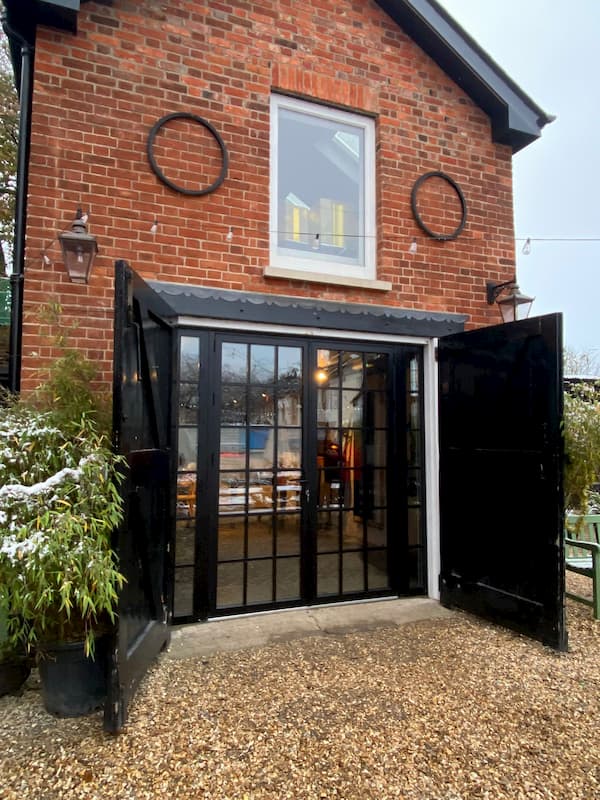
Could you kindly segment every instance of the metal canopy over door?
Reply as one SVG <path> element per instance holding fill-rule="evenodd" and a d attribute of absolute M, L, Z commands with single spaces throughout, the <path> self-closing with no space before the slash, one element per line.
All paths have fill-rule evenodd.
<path fill-rule="evenodd" d="M 441 603 L 461 608 L 517 630 L 561 650 L 566 649 L 567 639 L 564 617 L 563 526 L 562 485 L 563 449 L 561 433 L 562 405 L 562 352 L 561 315 L 551 315 L 444 337 L 439 342 L 440 393 Z"/>
<path fill-rule="evenodd" d="M 169 536 L 170 422 L 171 359 L 171 328 L 164 318 L 171 311 L 163 300 L 122 261 L 117 261 L 115 276 L 115 317 L 113 415 L 114 438 L 117 451 L 126 457 L 128 468 L 122 490 L 125 502 L 124 521 L 115 535 L 114 546 L 119 558 L 119 568 L 127 580 L 120 594 L 117 627 L 109 665 L 108 697 L 105 708 L 104 728 L 115 733 L 125 724 L 128 705 L 139 682 L 157 654 L 168 642 L 165 563 Z"/>

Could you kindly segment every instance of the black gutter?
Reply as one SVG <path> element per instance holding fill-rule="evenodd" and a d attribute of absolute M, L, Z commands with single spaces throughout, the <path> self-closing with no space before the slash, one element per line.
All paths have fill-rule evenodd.
<path fill-rule="evenodd" d="M 26 228 L 28 182 L 34 55 L 34 46 L 9 24 L 3 15 L 2 27 L 12 46 L 16 44 L 20 47 L 20 80 L 19 97 L 20 101 L 19 140 L 17 158 L 17 182 L 15 206 L 15 229 L 14 236 L 13 269 L 10 277 L 11 289 L 11 320 L 9 344 L 9 389 L 13 392 L 19 392 L 21 379 L 23 303 L 25 238 Z"/>

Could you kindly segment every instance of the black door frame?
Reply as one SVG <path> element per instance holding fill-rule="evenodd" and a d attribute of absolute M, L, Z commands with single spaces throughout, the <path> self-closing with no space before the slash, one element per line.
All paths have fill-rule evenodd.
<path fill-rule="evenodd" d="M 187 335 L 200 339 L 201 363 L 204 372 L 199 384 L 199 409 L 211 409 L 210 414 L 200 413 L 198 420 L 198 452 L 206 455 L 197 462 L 198 511 L 196 523 L 193 615 L 177 617 L 177 622 L 186 622 L 224 615 L 365 598 L 365 593 L 349 594 L 328 599 L 316 599 L 316 586 L 314 533 L 317 513 L 316 436 L 311 434 L 311 419 L 316 424 L 317 393 L 309 390 L 309 376 L 317 349 L 352 350 L 363 352 L 385 352 L 389 354 L 388 409 L 393 432 L 388 449 L 387 490 L 387 530 L 396 534 L 388 537 L 388 570 L 390 589 L 368 593 L 369 597 L 406 595 L 427 593 L 427 538 L 425 528 L 426 496 L 423 488 L 422 507 L 423 515 L 422 526 L 424 573 L 423 585 L 410 591 L 408 558 L 400 558 L 407 550 L 406 516 L 403 522 L 402 515 L 407 508 L 405 456 L 406 444 L 402 436 L 401 420 L 406 418 L 405 394 L 402 387 L 401 362 L 406 365 L 413 356 L 418 355 L 420 386 L 420 410 L 423 429 L 425 425 L 424 380 L 424 347 L 422 342 L 369 340 L 368 335 L 358 340 L 331 336 L 297 335 L 287 332 L 267 332 L 231 329 L 180 326 L 178 330 L 178 341 Z M 303 491 L 301 599 L 296 602 L 285 602 L 217 611 L 216 605 L 219 457 L 218 427 L 214 423 L 217 418 L 220 392 L 220 363 L 219 344 L 224 341 L 231 341 L 301 347 L 304 353 L 303 464 L 311 499 L 308 505 Z M 175 373 L 173 390 L 175 398 L 179 377 Z M 173 414 L 174 436 L 177 428 L 177 414 Z M 421 434 L 421 447 L 424 452 L 424 430 Z M 427 466 L 423 465 L 423 486 Z"/>

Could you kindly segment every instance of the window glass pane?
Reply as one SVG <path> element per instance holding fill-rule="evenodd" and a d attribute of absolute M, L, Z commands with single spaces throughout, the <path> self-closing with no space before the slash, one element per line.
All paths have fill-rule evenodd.
<path fill-rule="evenodd" d="M 369 590 L 385 589 L 389 587 L 387 561 L 387 550 L 367 551 L 368 573 L 367 577 Z"/>
<path fill-rule="evenodd" d="M 368 472 L 365 479 L 367 481 L 372 481 L 372 490 L 370 486 L 369 488 L 372 493 L 373 503 L 374 507 L 386 507 L 386 489 L 387 471 L 384 469 L 375 469 Z"/>
<path fill-rule="evenodd" d="M 342 386 L 347 389 L 360 389 L 362 385 L 363 371 L 362 354 L 358 353 L 345 353 L 341 353 L 342 373 Z"/>
<path fill-rule="evenodd" d="M 278 431 L 278 439 L 277 443 L 278 453 L 277 459 L 279 467 L 285 469 L 293 469 L 301 467 L 301 430 L 298 428 L 280 428 Z"/>
<path fill-rule="evenodd" d="M 317 548 L 318 552 L 330 552 L 339 550 L 340 544 L 339 534 L 340 526 L 340 511 L 324 511 L 317 514 Z"/>
<path fill-rule="evenodd" d="M 278 389 L 277 411 L 278 413 L 278 424 L 286 426 L 299 426 L 302 422 L 301 386 L 294 387 L 290 386 L 280 387 Z"/>
<path fill-rule="evenodd" d="M 277 476 L 276 495 L 276 501 L 278 510 L 291 510 L 295 511 L 300 509 L 302 484 L 301 483 L 301 474 L 298 470 L 280 471 Z"/>
<path fill-rule="evenodd" d="M 246 386 L 222 385 L 221 408 L 221 423 L 227 425 L 244 425 L 246 421 Z"/>
<path fill-rule="evenodd" d="M 245 473 L 241 472 L 222 472 L 220 476 L 219 497 L 219 509 L 220 513 L 239 513 L 244 511 L 245 507 L 247 491 Z"/>
<path fill-rule="evenodd" d="M 342 547 L 344 550 L 359 549 L 363 547 L 363 520 L 359 517 L 355 516 L 353 512 L 343 512 L 342 519 L 343 530 Z"/>
<path fill-rule="evenodd" d="M 277 520 L 276 553 L 278 556 L 287 555 L 300 555 L 300 531 L 301 519 L 299 514 L 289 514 L 287 515 L 278 515 Z"/>
<path fill-rule="evenodd" d="M 199 366 L 199 339 L 195 337 L 182 336 L 180 342 L 180 381 L 198 382 Z"/>
<path fill-rule="evenodd" d="M 272 385 L 262 387 L 250 387 L 249 393 L 248 425 L 273 425 L 274 421 L 274 394 Z"/>
<path fill-rule="evenodd" d="M 364 564 L 363 553 L 344 553 L 342 557 L 343 559 L 343 593 L 361 592 L 365 590 Z"/>
<path fill-rule="evenodd" d="M 276 565 L 276 600 L 279 601 L 299 599 L 300 595 L 300 558 L 286 558 L 284 559 L 278 559 Z"/>
<path fill-rule="evenodd" d="M 293 347 L 278 347 L 278 380 L 285 385 L 286 381 L 291 380 L 299 380 L 302 376 L 302 349 Z"/>
<path fill-rule="evenodd" d="M 386 382 L 388 370 L 388 355 L 380 353 L 367 353 L 365 357 L 366 384 L 367 388 L 375 390 L 378 389 L 383 391 L 386 387 Z"/>
<path fill-rule="evenodd" d="M 196 470 L 197 452 L 197 428 L 191 427 L 189 428 L 180 428 L 178 432 L 178 463 L 180 468 L 191 470 Z"/>
<path fill-rule="evenodd" d="M 178 521 L 176 527 L 175 550 L 175 566 L 184 565 L 192 566 L 194 564 L 195 552 L 195 526 L 186 521 Z"/>
<path fill-rule="evenodd" d="M 223 561 L 244 558 L 245 521 L 244 517 L 220 517 L 219 521 L 218 538 L 218 560 Z"/>
<path fill-rule="evenodd" d="M 222 346 L 222 383 L 228 383 L 235 382 L 242 383 L 247 381 L 248 371 L 247 359 L 248 357 L 248 346 L 244 344 L 234 343 L 224 343 Z"/>
<path fill-rule="evenodd" d="M 320 596 L 331 594 L 339 594 L 339 554 L 332 554 L 330 555 L 317 555 L 317 594 Z"/>
<path fill-rule="evenodd" d="M 197 384 L 188 384 L 182 383 L 179 387 L 179 424 L 182 425 L 189 424 L 197 424 L 198 404 L 198 391 Z"/>
<path fill-rule="evenodd" d="M 252 344 L 250 352 L 250 359 L 251 363 L 250 380 L 254 383 L 272 383 L 274 380 L 275 358 L 275 347 L 271 346 Z"/>
<path fill-rule="evenodd" d="M 218 565 L 217 572 L 217 605 L 219 608 L 242 605 L 243 599 L 243 563 L 228 563 Z"/>
<path fill-rule="evenodd" d="M 302 418 L 302 403 L 301 399 L 302 385 L 302 352 L 300 348 L 278 347 L 278 370 L 277 401 L 278 423 L 282 425 L 300 425 Z"/>
<path fill-rule="evenodd" d="M 387 545 L 386 516 L 386 511 L 383 509 L 374 510 L 367 522 L 367 543 L 369 547 L 382 547 Z"/>
<path fill-rule="evenodd" d="M 179 473 L 177 477 L 177 492 L 176 515 L 178 519 L 193 518 L 196 514 L 196 473 Z"/>
<path fill-rule="evenodd" d="M 248 557 L 253 557 L 268 556 L 273 554 L 273 549 L 274 543 L 272 525 L 272 515 L 265 515 L 263 516 L 253 516 L 248 519 Z"/>
<path fill-rule="evenodd" d="M 174 580 L 174 607 L 173 612 L 175 617 L 190 615 L 193 613 L 193 591 L 194 571 L 194 567 L 181 567 L 175 569 Z"/>
<path fill-rule="evenodd" d="M 364 132 L 362 128 L 344 123 L 342 114 L 335 120 L 280 107 L 278 123 L 278 185 L 277 189 L 278 209 L 278 243 L 280 247 L 294 251 L 298 255 L 325 257 L 349 264 L 364 263 Z"/>
<path fill-rule="evenodd" d="M 363 396 L 359 390 L 342 390 L 342 427 L 360 427 L 363 423 Z"/>
<path fill-rule="evenodd" d="M 248 562 L 247 577 L 247 603 L 263 603 L 272 602 L 273 598 L 273 562 L 271 558 L 266 560 L 254 561 Z"/>
<path fill-rule="evenodd" d="M 364 458 L 365 465 L 382 467 L 386 466 L 387 456 L 388 435 L 386 430 L 365 431 Z"/>
<path fill-rule="evenodd" d="M 246 427 L 222 427 L 220 437 L 220 465 L 221 469 L 244 469 L 246 461 Z"/>
<path fill-rule="evenodd" d="M 260 470 L 249 472 L 249 511 L 261 514 L 273 511 L 273 473 L 267 470 Z"/>
<path fill-rule="evenodd" d="M 320 426 L 333 427 L 337 427 L 339 423 L 339 406 L 340 398 L 338 389 L 325 389 L 319 388 L 317 395 L 317 424 Z"/>
<path fill-rule="evenodd" d="M 249 432 L 250 451 L 249 458 L 249 468 L 259 470 L 271 470 L 274 465 L 274 433 L 272 428 L 266 427 L 252 427 Z"/>
<path fill-rule="evenodd" d="M 325 388 L 330 388 L 340 386 L 339 365 L 339 352 L 334 350 L 319 349 L 317 352 L 317 369 L 314 376 L 316 384 Z"/>

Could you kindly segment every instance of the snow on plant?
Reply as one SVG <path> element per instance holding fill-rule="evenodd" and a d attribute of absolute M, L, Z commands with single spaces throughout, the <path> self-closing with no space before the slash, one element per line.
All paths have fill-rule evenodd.
<path fill-rule="evenodd" d="M 9 632 L 14 642 L 21 641 L 30 647 L 40 641 L 84 637 L 88 654 L 93 651 L 94 630 L 106 619 L 113 621 L 120 588 L 123 584 L 110 543 L 112 530 L 121 522 L 121 498 L 119 492 L 119 459 L 115 457 L 104 438 L 96 433 L 93 423 L 84 416 L 78 424 L 53 425 L 51 415 L 21 407 L 0 409 L 0 598 L 8 606 Z"/>

